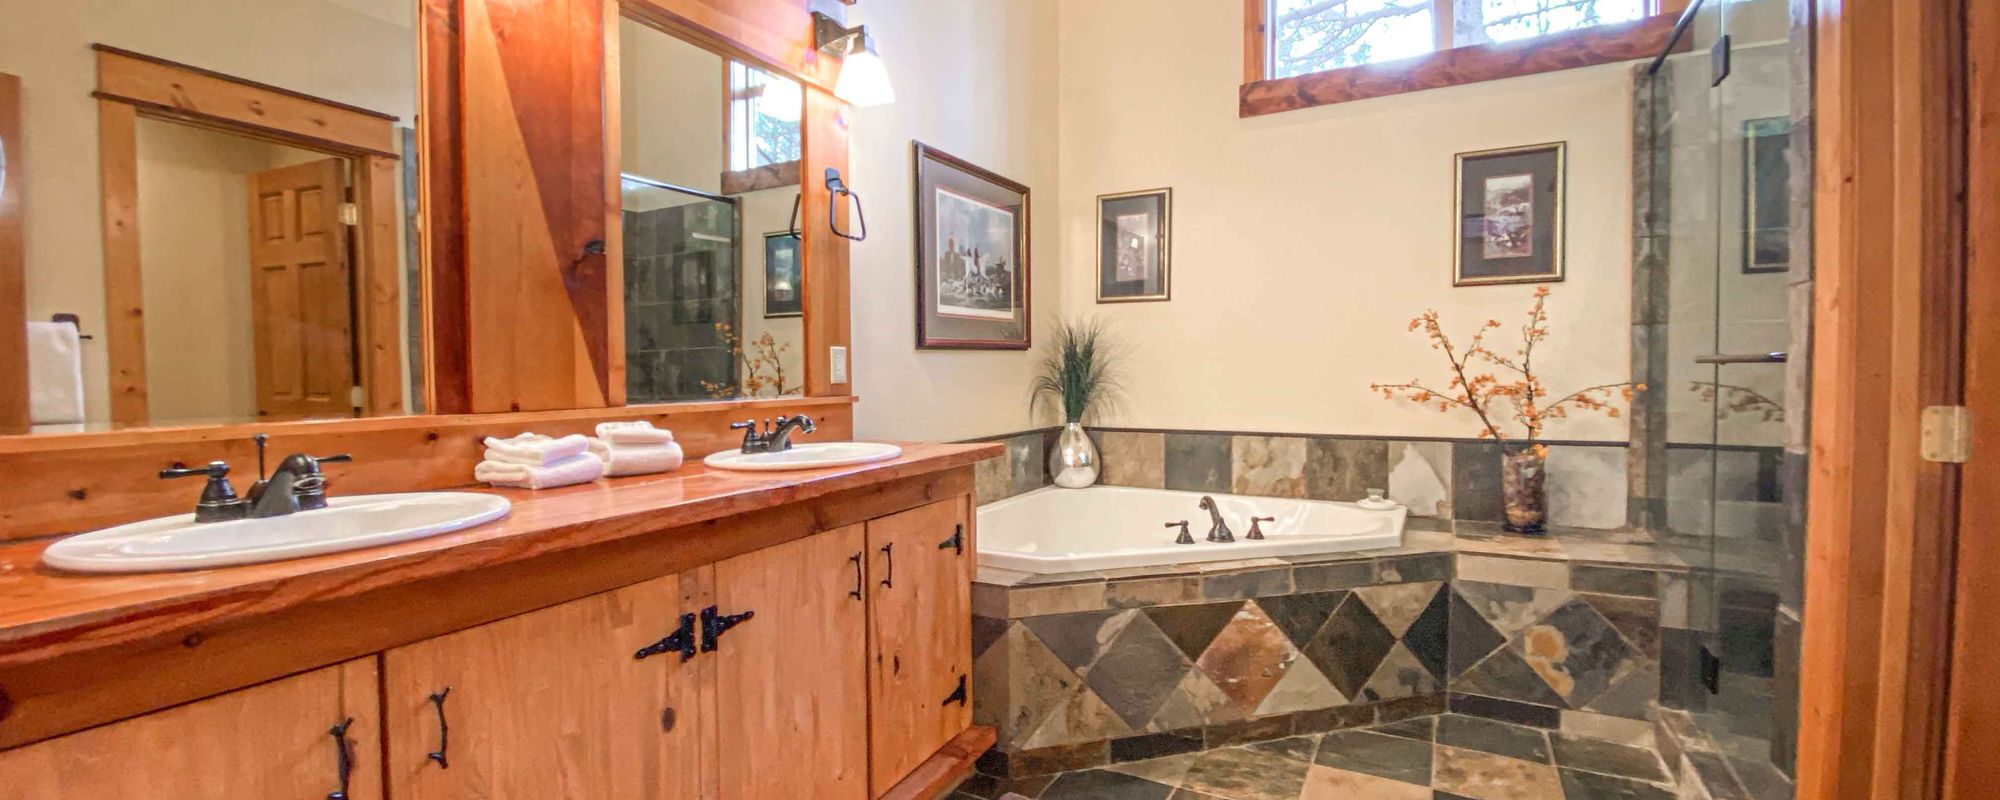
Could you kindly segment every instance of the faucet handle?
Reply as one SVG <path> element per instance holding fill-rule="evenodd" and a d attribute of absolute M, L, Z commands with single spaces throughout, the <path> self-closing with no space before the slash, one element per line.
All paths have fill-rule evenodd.
<path fill-rule="evenodd" d="M 211 461 L 206 465 L 199 467 L 173 467 L 161 470 L 158 475 L 162 479 L 168 479 L 198 476 L 207 476 L 213 479 L 218 479 L 226 477 L 231 469 L 225 461 Z"/>
<path fill-rule="evenodd" d="M 1164 525 L 1168 529 L 1178 527 L 1180 531 L 1175 543 L 1184 545 L 1189 544 L 1194 544 L 1195 541 L 1190 532 L 1189 521 L 1184 520 L 1176 522 L 1169 522 Z"/>
<path fill-rule="evenodd" d="M 173 467 L 159 471 L 159 478 L 164 479 L 198 476 L 207 476 L 207 481 L 196 507 L 195 516 L 198 523 L 214 522 L 242 518 L 246 513 L 246 504 L 240 500 L 228 478 L 230 467 L 225 461 L 213 461 L 202 467 Z"/>
<path fill-rule="evenodd" d="M 1257 517 L 1250 517 L 1251 527 L 1245 538 L 1251 540 L 1262 540 L 1266 538 L 1261 529 L 1260 524 L 1264 522 L 1275 522 L 1276 518 L 1271 516 Z"/>
<path fill-rule="evenodd" d="M 352 462 L 353 458 L 351 454 L 342 453 L 323 457 L 316 457 L 314 461 L 321 464 L 328 463 L 341 463 Z"/>

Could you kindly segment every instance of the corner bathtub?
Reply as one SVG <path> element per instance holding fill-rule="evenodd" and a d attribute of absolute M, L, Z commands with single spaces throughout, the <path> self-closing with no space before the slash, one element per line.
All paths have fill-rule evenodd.
<path fill-rule="evenodd" d="M 1400 546 L 1407 510 L 1400 506 L 1385 511 L 1368 510 L 1351 503 L 1211 494 L 1237 540 L 1229 543 L 1210 543 L 1204 537 L 1210 527 L 1210 515 L 1197 506 L 1204 493 L 1103 486 L 1081 489 L 1043 488 L 978 508 L 979 565 L 1040 574 L 1333 553 Z M 1262 527 L 1266 540 L 1245 540 L 1252 516 L 1277 518 Z M 1174 544 L 1179 531 L 1165 526 L 1186 519 L 1196 543 L 1187 545 Z"/>

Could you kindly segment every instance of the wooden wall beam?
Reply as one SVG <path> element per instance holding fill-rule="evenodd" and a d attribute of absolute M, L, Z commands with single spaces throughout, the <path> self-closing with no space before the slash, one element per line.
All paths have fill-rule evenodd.
<path fill-rule="evenodd" d="M 23 230 L 25 214 L 25 175 L 23 171 L 21 87 L 17 76 L 0 73 L 0 257 L 0 434 L 26 433 L 30 426 L 27 348 L 25 333 L 26 317 L 25 256 Z"/>
<path fill-rule="evenodd" d="M 150 418 L 146 369 L 142 276 L 140 263 L 136 139 L 136 107 L 123 102 L 100 99 L 98 136 L 105 312 L 105 341 L 109 375 L 109 398 L 112 423 L 122 426 L 145 425 Z"/>
<path fill-rule="evenodd" d="M 806 369 L 805 392 L 809 397 L 847 395 L 852 381 L 852 353 L 846 382 L 834 383 L 831 372 L 830 347 L 851 347 L 851 292 L 849 274 L 849 241 L 831 233 L 830 221 L 845 231 L 853 231 L 848 203 L 834 205 L 825 178 L 827 168 L 838 169 L 850 186 L 867 186 L 849 172 L 849 132 L 847 106 L 829 93 L 807 87 L 802 135 L 802 201 L 800 225 L 804 234 L 803 253 L 804 361 Z M 881 197 L 901 189 L 886 186 L 869 196 Z M 885 213 L 878 204 L 876 214 Z"/>
<path fill-rule="evenodd" d="M 240 128 L 264 130 L 315 148 L 351 154 L 396 155 L 394 125 L 395 117 L 105 45 L 93 45 L 98 52 L 98 94 L 172 115 L 178 114 Z"/>
<path fill-rule="evenodd" d="M 468 275 L 463 167 L 462 50 L 460 38 L 461 0 L 423 0 L 421 10 L 419 113 L 417 127 L 424 154 L 420 164 L 422 283 L 424 294 L 422 328 L 423 354 L 427 379 L 425 408 L 432 413 L 458 414 L 471 412 L 470 372 Z"/>

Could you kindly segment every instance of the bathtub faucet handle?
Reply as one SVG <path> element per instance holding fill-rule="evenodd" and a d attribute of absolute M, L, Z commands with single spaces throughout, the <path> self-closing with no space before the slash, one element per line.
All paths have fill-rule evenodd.
<path fill-rule="evenodd" d="M 1189 521 L 1184 520 L 1176 522 L 1169 522 L 1164 525 L 1168 529 L 1178 527 L 1180 531 L 1175 543 L 1184 545 L 1193 544 L 1195 541 L 1190 532 Z"/>
<path fill-rule="evenodd" d="M 1245 537 L 1247 540 L 1261 540 L 1265 539 L 1265 534 L 1261 531 L 1260 524 L 1264 522 L 1275 522 L 1275 517 L 1268 516 L 1262 517 L 1254 517 L 1250 517 L 1251 527 Z"/>

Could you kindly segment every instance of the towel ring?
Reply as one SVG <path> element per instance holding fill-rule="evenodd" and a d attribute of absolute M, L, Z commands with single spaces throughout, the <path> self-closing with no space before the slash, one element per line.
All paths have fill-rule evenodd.
<path fill-rule="evenodd" d="M 826 185 L 829 191 L 828 224 L 834 234 L 848 240 L 858 242 L 864 241 L 868 235 L 861 198 L 844 183 L 837 168 L 829 167 L 826 171 Z M 843 195 L 852 198 L 854 202 L 855 216 L 859 226 L 859 235 L 842 231 L 837 224 L 837 201 Z"/>

